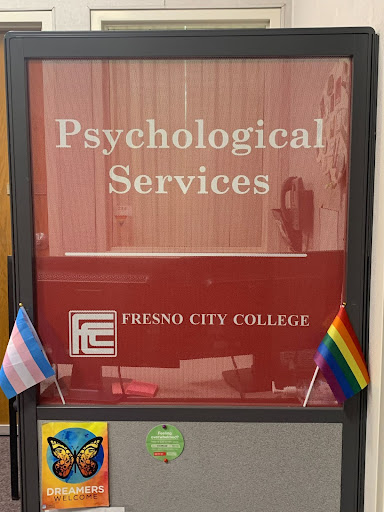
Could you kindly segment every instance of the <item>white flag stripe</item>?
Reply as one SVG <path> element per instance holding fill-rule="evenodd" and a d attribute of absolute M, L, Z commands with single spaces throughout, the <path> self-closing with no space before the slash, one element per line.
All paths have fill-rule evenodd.
<path fill-rule="evenodd" d="M 24 307 L 22 306 L 19 308 L 22 310 L 24 319 L 26 322 L 31 331 L 35 338 L 43 353 L 46 357 L 48 359 L 40 339 Z"/>
<path fill-rule="evenodd" d="M 7 351 L 8 356 L 15 370 L 26 387 L 27 388 L 34 386 L 36 382 L 27 368 L 20 356 L 11 338 L 9 341 Z"/>

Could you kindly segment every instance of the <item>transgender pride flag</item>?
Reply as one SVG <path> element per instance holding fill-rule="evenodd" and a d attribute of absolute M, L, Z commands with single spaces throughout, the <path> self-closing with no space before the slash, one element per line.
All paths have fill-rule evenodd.
<path fill-rule="evenodd" d="M 6 351 L 0 371 L 0 385 L 6 396 L 9 399 L 35 385 L 56 374 L 55 373 L 46 356 L 38 336 L 23 306 L 21 306 L 18 312 L 17 316 Z"/>

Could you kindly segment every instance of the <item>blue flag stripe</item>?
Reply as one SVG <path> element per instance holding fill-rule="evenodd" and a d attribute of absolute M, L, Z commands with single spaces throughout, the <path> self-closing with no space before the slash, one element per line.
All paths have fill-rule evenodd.
<path fill-rule="evenodd" d="M 328 364 L 334 374 L 342 389 L 347 399 L 351 397 L 356 393 L 352 389 L 350 385 L 339 366 L 336 360 L 328 348 L 322 342 L 318 348 L 318 352 L 322 355 Z"/>
<path fill-rule="evenodd" d="M 17 316 L 16 320 L 16 324 L 19 331 L 27 347 L 36 363 L 46 378 L 52 377 L 55 373 L 49 362 L 40 347 L 24 318 L 22 311 L 20 309 Z"/>
<path fill-rule="evenodd" d="M 1 365 L 0 374 L 0 385 L 4 393 L 8 399 L 12 398 L 17 395 L 16 391 L 10 383 L 8 379 L 5 374 L 3 367 Z"/>

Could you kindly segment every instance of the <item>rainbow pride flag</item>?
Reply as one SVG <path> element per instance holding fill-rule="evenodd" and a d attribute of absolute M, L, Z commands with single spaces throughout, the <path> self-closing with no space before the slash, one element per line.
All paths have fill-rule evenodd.
<path fill-rule="evenodd" d="M 341 403 L 359 392 L 367 386 L 370 380 L 365 360 L 358 340 L 348 317 L 345 307 L 342 306 L 319 346 L 314 357 L 315 362 L 321 371 L 333 392 L 337 401 Z"/>

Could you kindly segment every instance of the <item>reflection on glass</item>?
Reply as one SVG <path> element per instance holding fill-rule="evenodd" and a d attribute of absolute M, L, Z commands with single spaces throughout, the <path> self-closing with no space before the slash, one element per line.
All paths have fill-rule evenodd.
<path fill-rule="evenodd" d="M 314 369 L 313 354 L 343 300 L 345 261 L 351 79 L 350 59 L 329 59 L 93 60 L 30 61 L 29 82 L 34 205 L 37 320 L 39 333 L 65 387 L 68 402 L 109 403 L 148 402 L 262 404 L 295 406 L 302 403 Z M 320 378 L 311 396 L 311 405 L 337 405 L 326 383 Z M 43 385 L 40 400 L 48 404 L 56 401 L 52 388 Z"/>

